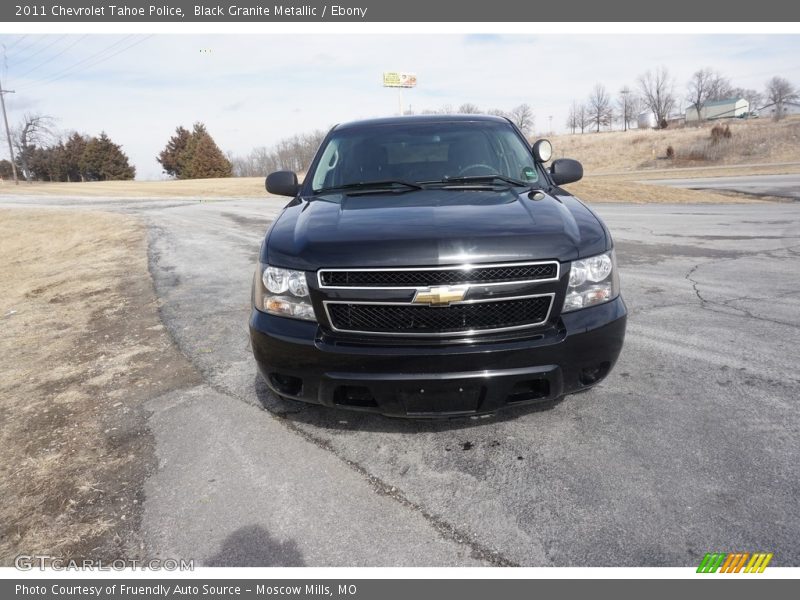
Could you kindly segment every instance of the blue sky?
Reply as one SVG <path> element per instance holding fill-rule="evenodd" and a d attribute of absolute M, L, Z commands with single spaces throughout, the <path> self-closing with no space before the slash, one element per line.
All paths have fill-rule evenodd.
<path fill-rule="evenodd" d="M 684 98 L 687 79 L 700 67 L 712 66 L 730 78 L 735 86 L 763 89 L 765 81 L 775 73 L 787 77 L 800 87 L 800 36 L 782 35 L 467 35 L 367 35 L 363 34 L 303 35 L 54 35 L 0 36 L 6 54 L 1 72 L 3 87 L 17 91 L 6 96 L 11 124 L 17 123 L 27 111 L 55 116 L 57 129 L 95 134 L 104 129 L 129 154 L 142 180 L 162 177 L 155 157 L 177 125 L 203 121 L 223 150 L 243 155 L 258 146 L 268 146 L 286 136 L 354 119 L 396 114 L 397 92 L 379 85 L 384 69 L 417 72 L 419 87 L 403 93 L 404 107 L 418 111 L 471 102 L 482 108 L 507 109 L 526 101 L 535 109 L 537 131 L 549 131 L 550 114 L 555 131 L 562 131 L 571 100 L 583 100 L 598 81 L 614 93 L 626 84 L 633 87 L 639 73 L 665 64 L 674 76 L 679 97 Z"/>

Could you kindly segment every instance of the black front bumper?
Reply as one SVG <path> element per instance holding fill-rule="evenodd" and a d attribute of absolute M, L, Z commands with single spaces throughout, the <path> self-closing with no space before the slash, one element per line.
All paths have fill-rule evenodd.
<path fill-rule="evenodd" d="M 254 309 L 250 321 L 251 342 L 257 364 L 270 389 L 282 396 L 322 405 L 375 412 L 393 416 L 440 417 L 490 413 L 506 407 L 553 400 L 587 389 L 604 378 L 615 364 L 623 345 L 627 313 L 623 299 L 619 297 L 609 303 L 565 314 L 553 326 L 522 337 L 464 342 L 453 341 L 432 343 L 379 339 L 343 339 L 329 336 L 315 323 L 268 315 Z"/>

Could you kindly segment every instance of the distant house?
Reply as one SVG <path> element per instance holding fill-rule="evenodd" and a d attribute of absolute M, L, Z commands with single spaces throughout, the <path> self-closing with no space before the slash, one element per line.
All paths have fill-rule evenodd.
<path fill-rule="evenodd" d="M 637 117 L 637 128 L 642 129 L 649 129 L 657 127 L 657 121 L 654 113 L 650 110 L 647 110 L 640 113 Z"/>
<path fill-rule="evenodd" d="M 671 113 L 667 118 L 667 123 L 669 127 L 674 127 L 683 125 L 685 121 L 685 113 Z"/>
<path fill-rule="evenodd" d="M 707 102 L 702 106 L 699 117 L 695 107 L 691 106 L 687 108 L 685 117 L 687 122 L 695 122 L 699 120 L 711 120 L 723 118 L 739 117 L 747 114 L 750 110 L 749 102 L 742 98 L 730 98 L 721 100 Z"/>
<path fill-rule="evenodd" d="M 784 102 L 782 106 L 782 116 L 796 115 L 800 114 L 800 103 L 796 102 Z M 774 104 L 770 104 L 758 110 L 759 117 L 775 117 L 777 108 Z"/>

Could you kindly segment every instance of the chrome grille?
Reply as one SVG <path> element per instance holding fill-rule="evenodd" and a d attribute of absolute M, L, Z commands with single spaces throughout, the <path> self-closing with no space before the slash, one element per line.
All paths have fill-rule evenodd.
<path fill-rule="evenodd" d="M 422 306 L 404 303 L 325 302 L 329 318 L 334 329 L 341 331 L 393 335 L 454 335 L 483 330 L 499 331 L 529 327 L 546 322 L 553 300 L 553 293 L 534 296 L 472 302 L 455 303 L 445 307 Z"/>
<path fill-rule="evenodd" d="M 515 282 L 540 282 L 557 280 L 559 276 L 559 263 L 554 261 L 547 262 L 522 263 L 499 265 L 466 265 L 455 267 L 400 268 L 394 269 L 324 269 L 319 271 L 320 288 L 407 288 L 443 285 L 474 284 L 499 284 Z"/>

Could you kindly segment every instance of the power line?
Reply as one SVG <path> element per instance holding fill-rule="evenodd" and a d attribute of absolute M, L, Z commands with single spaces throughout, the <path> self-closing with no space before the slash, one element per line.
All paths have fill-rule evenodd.
<path fill-rule="evenodd" d="M 39 40 L 35 39 L 31 42 L 31 43 L 17 50 L 17 54 L 25 51 L 34 46 L 38 43 Z M 25 36 L 24 35 L 23 40 Z M 41 37 L 43 36 L 38 36 Z"/>
<path fill-rule="evenodd" d="M 59 52 L 36 66 L 30 69 L 24 73 L 15 77 L 22 78 L 26 76 L 41 67 L 51 62 L 62 55 L 68 50 L 76 45 L 85 38 L 88 37 L 85 35 L 75 40 L 72 44 L 71 44 L 64 48 Z"/>
<path fill-rule="evenodd" d="M 153 37 L 153 35 L 150 35 L 143 37 L 107 56 L 101 58 L 86 65 L 85 68 L 91 67 L 106 61 Z M 33 87 L 38 87 L 42 85 L 48 85 L 72 74 L 72 72 L 79 66 L 84 63 L 92 57 L 89 57 L 65 70 L 61 75 L 46 81 L 35 82 L 32 84 L 23 88 L 27 90 Z"/>
<path fill-rule="evenodd" d="M 20 37 L 12 44 L 5 49 L 9 50 L 13 48 L 22 41 L 28 37 L 28 35 L 26 34 Z"/>
<path fill-rule="evenodd" d="M 25 85 L 22 89 L 28 89 L 53 82 L 63 78 L 82 65 L 86 63 L 126 41 L 135 36 L 127 35 L 99 51 L 84 58 L 63 70 L 59 74 L 54 77 L 52 73 Z M 109 56 L 100 59 L 101 62 L 107 58 L 110 58 L 116 54 L 110 54 Z M 81 39 L 86 38 L 85 34 Z M 89 63 L 87 67 L 92 66 Z"/>
<path fill-rule="evenodd" d="M 55 39 L 55 40 L 41 48 L 36 52 L 27 56 L 21 60 L 15 63 L 17 65 L 22 64 L 26 62 L 36 56 L 40 54 L 45 50 L 51 47 L 66 37 L 68 35 L 63 35 Z"/>

